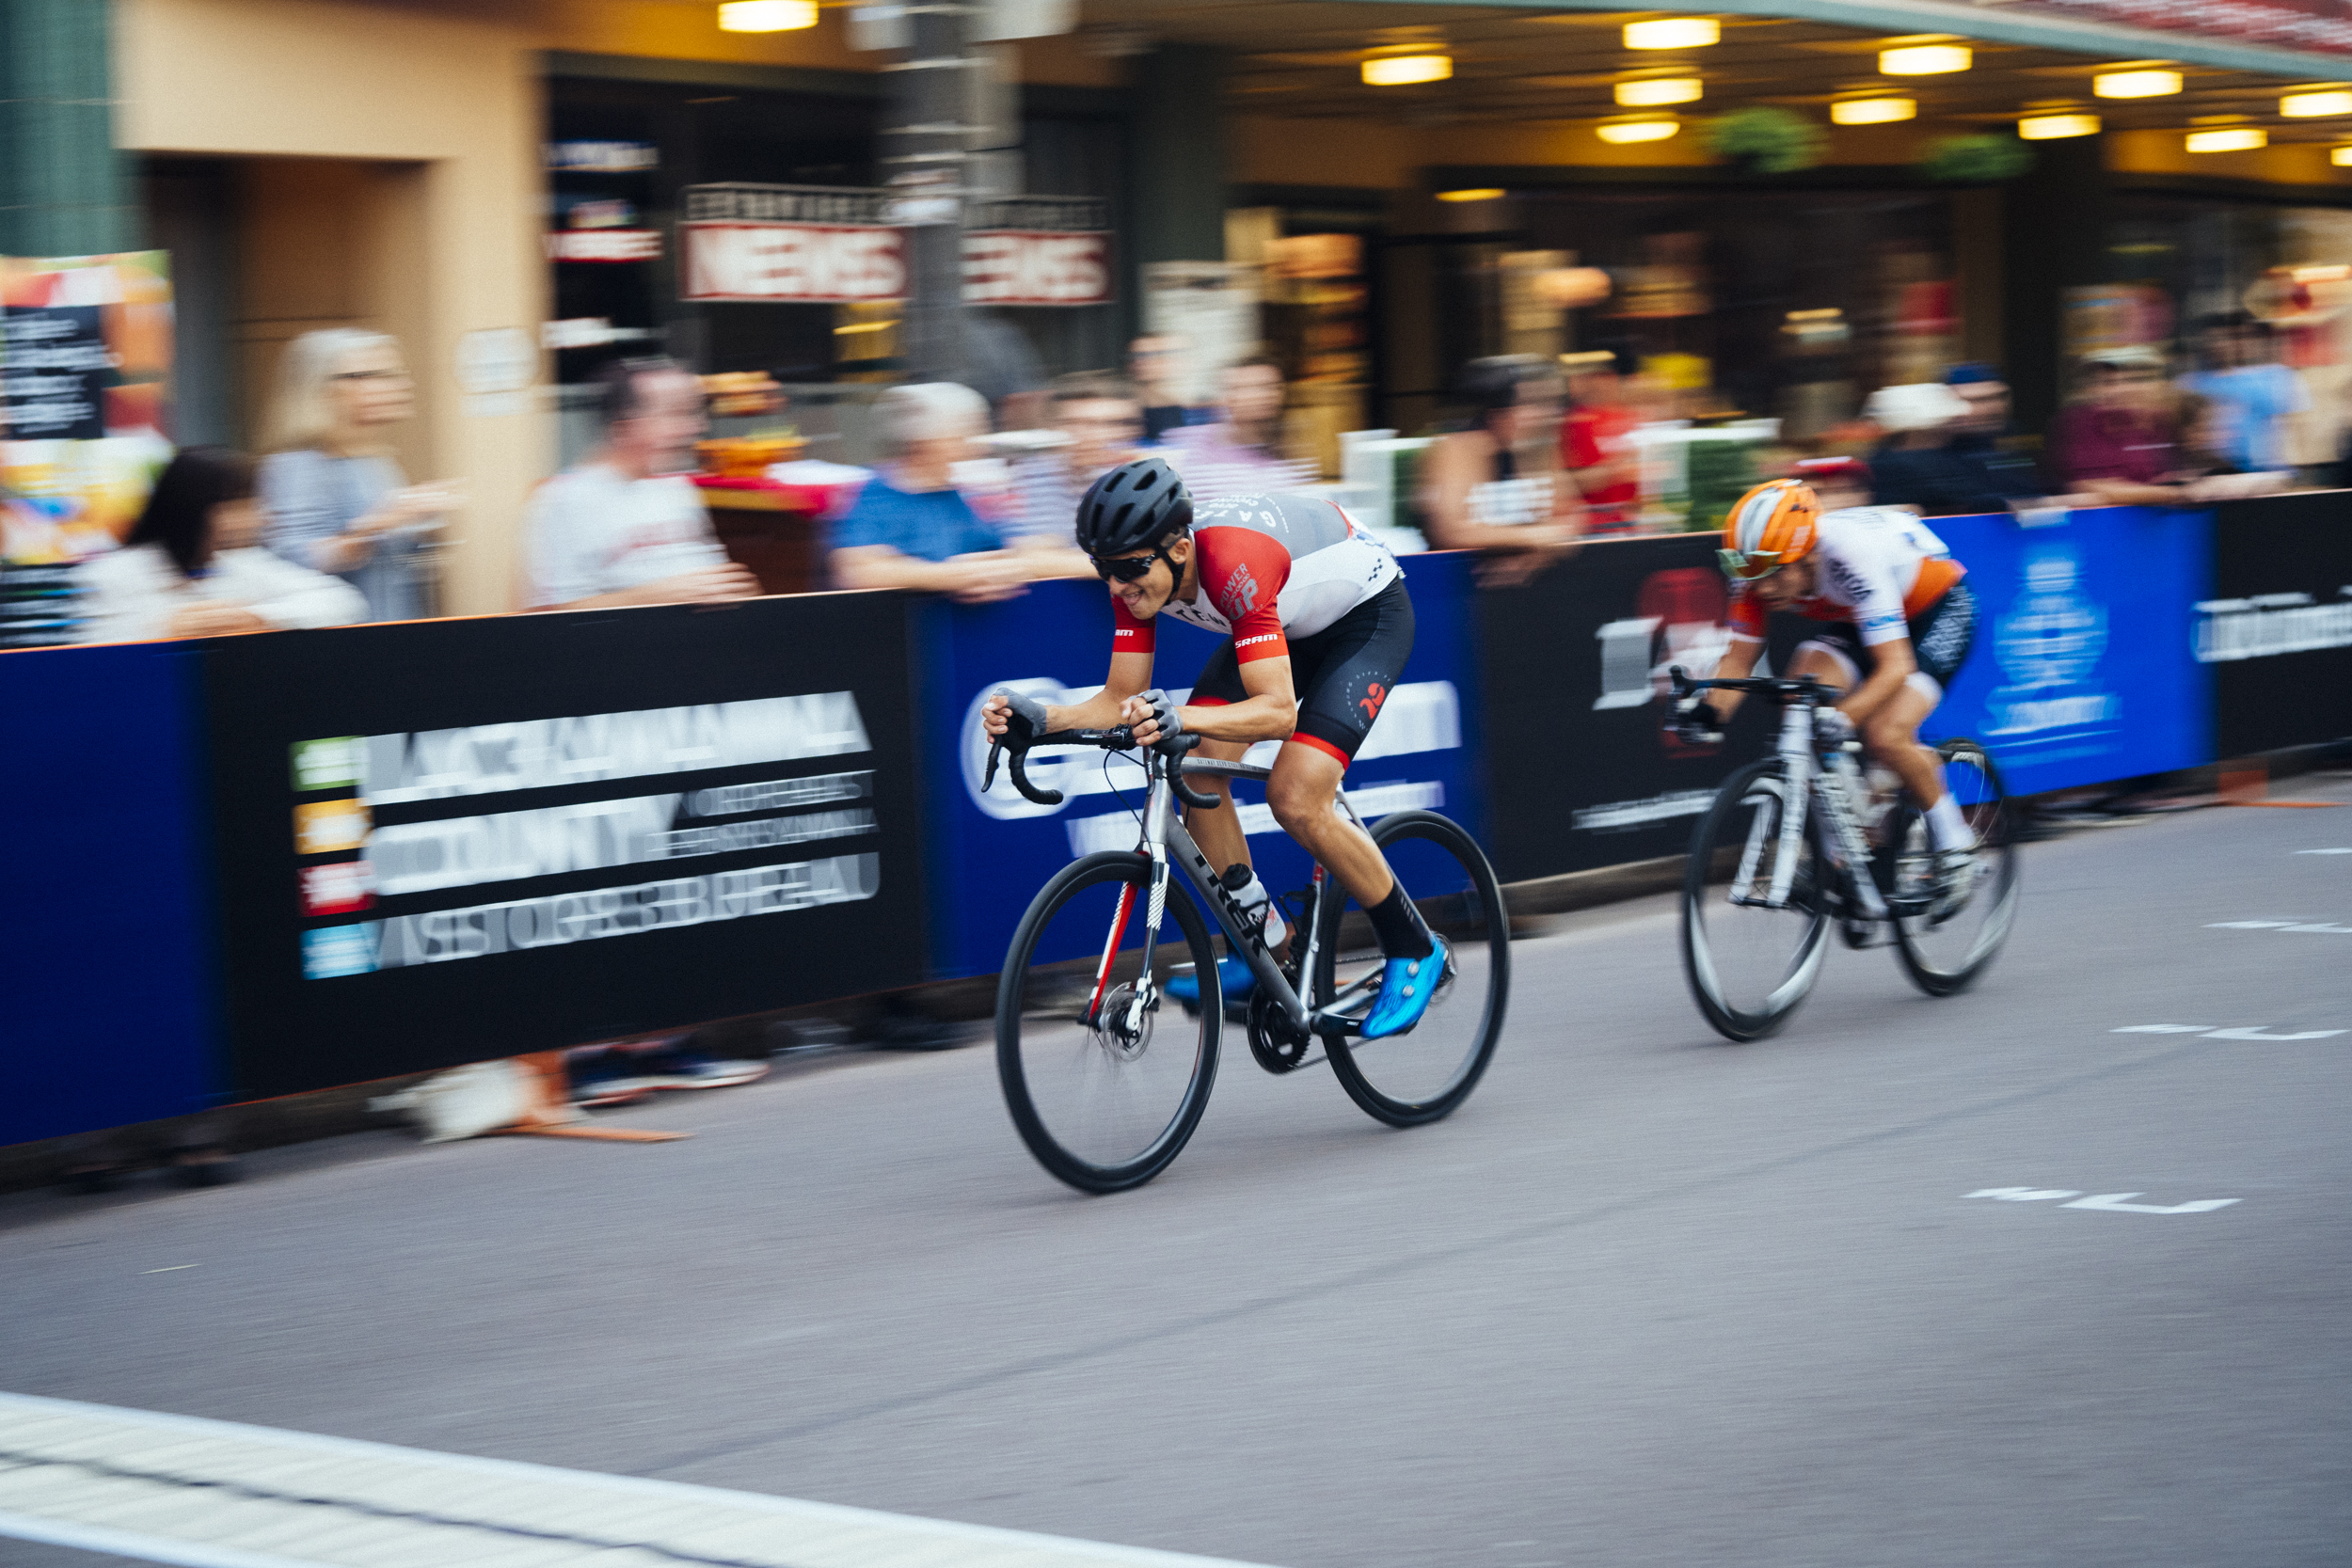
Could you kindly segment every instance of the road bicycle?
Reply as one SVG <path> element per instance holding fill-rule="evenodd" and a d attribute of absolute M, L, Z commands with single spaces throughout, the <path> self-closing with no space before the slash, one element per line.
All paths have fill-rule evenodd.
<path fill-rule="evenodd" d="M 1970 739 L 1949 739 L 1937 748 L 1944 774 L 1973 836 L 1970 865 L 1946 889 L 1938 889 L 1935 856 L 1924 814 L 1907 790 L 1874 790 L 1858 761 L 1861 744 L 1849 738 L 1824 739 L 1819 715 L 1840 692 L 1813 677 L 1693 680 L 1677 666 L 1670 672 L 1677 698 L 1713 689 L 1777 698 L 1784 706 L 1775 754 L 1741 768 L 1724 784 L 1693 832 L 1681 896 L 1681 942 L 1687 978 L 1701 1012 L 1717 1031 L 1736 1042 L 1760 1038 L 1782 1026 L 1809 994 L 1821 966 L 1833 920 L 1849 946 L 1859 949 L 1893 941 L 1906 974 L 1928 995 L 1949 996 L 1971 985 L 1997 955 L 2013 920 L 2018 891 L 2013 817 L 1998 770 L 1984 747 Z"/>
<path fill-rule="evenodd" d="M 1439 1120 L 1467 1100 L 1490 1060 L 1503 1022 L 1509 978 L 1509 923 L 1492 867 L 1470 835 L 1445 816 L 1416 809 L 1384 815 L 1368 828 L 1342 791 L 1334 808 L 1368 833 L 1448 952 L 1437 996 L 1411 1031 L 1373 1041 L 1359 1033 L 1382 981 L 1383 955 L 1342 883 L 1315 864 L 1309 887 L 1280 901 L 1294 929 L 1286 962 L 1264 943 L 1263 906 L 1245 910 L 1186 832 L 1176 805 L 1233 810 L 1186 784 L 1184 775 L 1265 781 L 1269 768 L 1185 756 L 1201 737 L 1183 733 L 1156 743 L 1142 755 L 1147 791 L 1136 850 L 1091 853 L 1061 868 L 1038 894 L 1015 932 L 999 983 L 996 1015 L 998 1067 L 1007 1105 L 1025 1145 L 1049 1173 L 1089 1194 L 1136 1188 L 1168 1167 L 1198 1127 L 1215 1077 L 1226 1011 L 1210 936 L 1213 926 L 1258 981 L 1245 1011 L 1251 1053 L 1266 1071 L 1283 1075 L 1326 1060 L 1353 1101 L 1378 1120 L 1403 1128 Z M 988 782 L 1003 750 L 1014 786 L 1032 802 L 1059 804 L 1061 793 L 1031 786 L 1023 768 L 1027 748 L 1084 744 L 1121 752 L 1135 746 L 1130 727 L 1040 734 L 1024 746 L 991 746 Z M 1187 966 L 1200 984 L 1198 1006 L 1164 1007 L 1166 982 Z"/>

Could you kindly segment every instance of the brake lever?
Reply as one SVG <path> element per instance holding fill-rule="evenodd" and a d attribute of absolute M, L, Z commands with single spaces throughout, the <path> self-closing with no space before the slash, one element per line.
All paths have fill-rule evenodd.
<path fill-rule="evenodd" d="M 991 740 L 988 752 L 981 793 L 986 794 L 993 784 L 998 769 L 1000 756 L 1003 750 L 1003 743 L 1001 739 Z"/>
<path fill-rule="evenodd" d="M 1672 665 L 1669 671 L 1672 695 L 1677 698 L 1689 696 L 1696 689 L 1691 681 L 1684 668 L 1678 665 Z"/>

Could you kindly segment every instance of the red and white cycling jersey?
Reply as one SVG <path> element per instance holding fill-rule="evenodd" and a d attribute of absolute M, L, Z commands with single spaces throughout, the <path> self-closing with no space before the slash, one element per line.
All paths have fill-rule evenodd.
<path fill-rule="evenodd" d="M 1814 620 L 1852 622 L 1866 646 L 1908 638 L 1908 623 L 1934 606 L 1966 573 L 1943 541 L 1908 510 L 1889 507 L 1861 507 L 1826 513 L 1818 519 L 1816 544 L 1808 559 L 1816 564 L 1816 592 L 1788 608 Z M 1728 621 L 1734 641 L 1762 641 L 1767 611 L 1745 585 L 1735 585 Z"/>
<path fill-rule="evenodd" d="M 1197 506 L 1193 516 L 1193 538 L 1200 588 L 1195 601 L 1171 597 L 1158 612 L 1217 633 L 1232 633 L 1239 663 L 1289 656 L 1288 638 L 1312 637 L 1402 578 L 1403 570 L 1388 548 L 1360 531 L 1341 508 L 1327 500 L 1288 493 L 1228 498 Z M 1154 622 L 1136 618 L 1115 597 L 1114 653 L 1153 651 Z"/>

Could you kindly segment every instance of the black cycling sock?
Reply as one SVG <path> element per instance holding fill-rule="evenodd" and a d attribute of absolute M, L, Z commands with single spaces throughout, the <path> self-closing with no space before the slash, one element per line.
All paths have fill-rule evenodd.
<path fill-rule="evenodd" d="M 1434 946 L 1415 907 L 1405 895 L 1400 883 L 1392 881 L 1391 891 L 1386 898 L 1366 910 L 1385 955 L 1390 958 L 1416 958 L 1429 957 L 1434 951 Z"/>

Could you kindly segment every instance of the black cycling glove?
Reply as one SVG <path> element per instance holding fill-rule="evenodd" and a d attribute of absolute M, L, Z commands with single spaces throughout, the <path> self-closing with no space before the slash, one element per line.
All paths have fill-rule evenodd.
<path fill-rule="evenodd" d="M 1722 716 L 1712 704 L 1702 699 L 1685 699 L 1676 705 L 1674 725 L 1675 733 L 1687 744 L 1699 745 L 1719 744 L 1724 738 Z"/>
<path fill-rule="evenodd" d="M 1152 689 L 1139 694 L 1139 699 L 1151 707 L 1151 718 L 1157 725 L 1162 742 L 1170 739 L 1184 731 L 1179 706 L 1164 689 Z"/>
<path fill-rule="evenodd" d="M 1049 728 L 1046 706 L 1034 698 L 1000 688 L 993 695 L 1004 698 L 1009 707 L 1007 741 L 1018 747 L 1025 746 L 1038 736 L 1046 733 Z"/>

